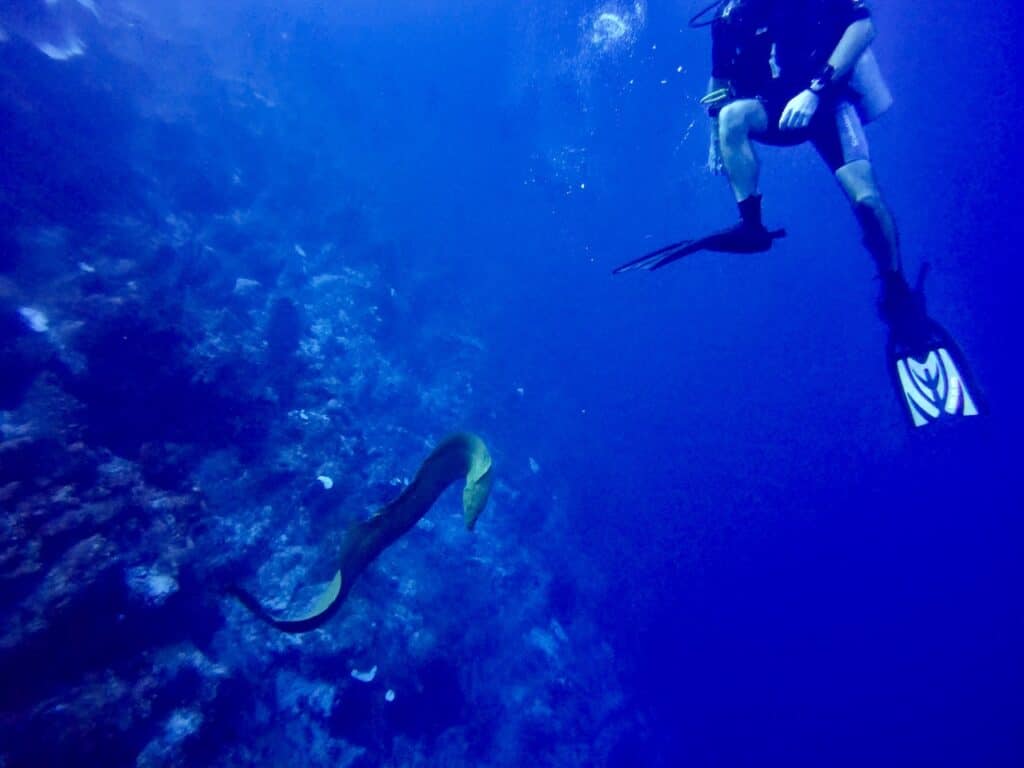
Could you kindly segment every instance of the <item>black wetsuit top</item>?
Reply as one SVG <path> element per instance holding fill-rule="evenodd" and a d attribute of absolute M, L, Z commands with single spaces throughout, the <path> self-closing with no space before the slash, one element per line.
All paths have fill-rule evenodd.
<path fill-rule="evenodd" d="M 712 25 L 712 76 L 729 81 L 737 98 L 791 97 L 808 86 L 822 71 L 843 34 L 852 23 L 870 16 L 864 0 L 728 0 Z"/>

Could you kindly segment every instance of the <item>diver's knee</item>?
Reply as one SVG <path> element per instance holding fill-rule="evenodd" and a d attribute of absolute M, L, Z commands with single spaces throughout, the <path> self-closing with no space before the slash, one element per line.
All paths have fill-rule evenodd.
<path fill-rule="evenodd" d="M 835 177 L 852 205 L 856 205 L 861 199 L 879 197 L 879 191 L 870 161 L 863 158 L 846 163 L 835 170 Z"/>
<path fill-rule="evenodd" d="M 750 131 L 751 121 L 758 103 L 746 99 L 729 103 L 721 109 L 718 119 L 719 123 L 720 139 L 727 142 L 746 139 Z"/>

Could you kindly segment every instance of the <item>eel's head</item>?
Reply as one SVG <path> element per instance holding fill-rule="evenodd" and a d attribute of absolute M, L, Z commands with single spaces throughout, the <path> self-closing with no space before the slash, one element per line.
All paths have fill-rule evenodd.
<path fill-rule="evenodd" d="M 463 492 L 464 521 L 467 529 L 472 530 L 478 518 L 486 506 L 493 480 L 491 457 L 483 441 L 474 434 L 463 434 L 458 437 L 464 449 L 467 463 L 466 482 Z"/>

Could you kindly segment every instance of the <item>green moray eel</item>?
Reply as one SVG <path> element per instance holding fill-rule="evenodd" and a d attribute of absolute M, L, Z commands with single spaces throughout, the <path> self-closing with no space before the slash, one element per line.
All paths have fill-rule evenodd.
<path fill-rule="evenodd" d="M 317 628 L 335 613 L 344 601 L 356 579 L 377 556 L 415 525 L 429 510 L 438 498 L 451 484 L 464 477 L 465 483 L 462 496 L 465 526 L 471 531 L 487 502 L 492 483 L 492 461 L 485 444 L 478 436 L 470 433 L 459 433 L 446 437 L 422 463 L 411 483 L 397 497 L 366 520 L 355 524 L 348 530 L 341 549 L 340 566 L 329 584 L 305 614 L 283 618 L 272 615 L 254 596 L 236 585 L 228 590 L 263 621 L 285 632 L 300 633 Z"/>

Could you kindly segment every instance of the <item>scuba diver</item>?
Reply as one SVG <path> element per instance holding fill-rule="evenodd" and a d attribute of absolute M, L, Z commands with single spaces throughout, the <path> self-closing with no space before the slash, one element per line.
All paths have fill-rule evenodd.
<path fill-rule="evenodd" d="M 769 250 L 775 240 L 785 236 L 785 230 L 769 230 L 762 222 L 758 161 L 753 142 L 777 146 L 795 146 L 810 141 L 834 175 L 850 203 L 862 232 L 864 245 L 876 264 L 881 286 L 877 311 L 890 330 L 886 354 L 894 384 L 915 427 L 953 416 L 977 415 L 978 407 L 963 356 L 951 338 L 925 311 L 923 285 L 927 264 L 912 288 L 904 277 L 897 228 L 875 180 L 863 126 L 889 109 L 893 101 L 870 47 L 876 32 L 864 0 L 717 0 L 692 18 L 690 27 L 712 26 L 712 73 L 708 92 L 702 99 L 713 125 L 708 169 L 728 178 L 739 209 L 739 223 L 706 237 L 674 243 L 618 267 L 614 274 L 636 270 L 656 270 L 698 251 L 757 253 Z"/>

